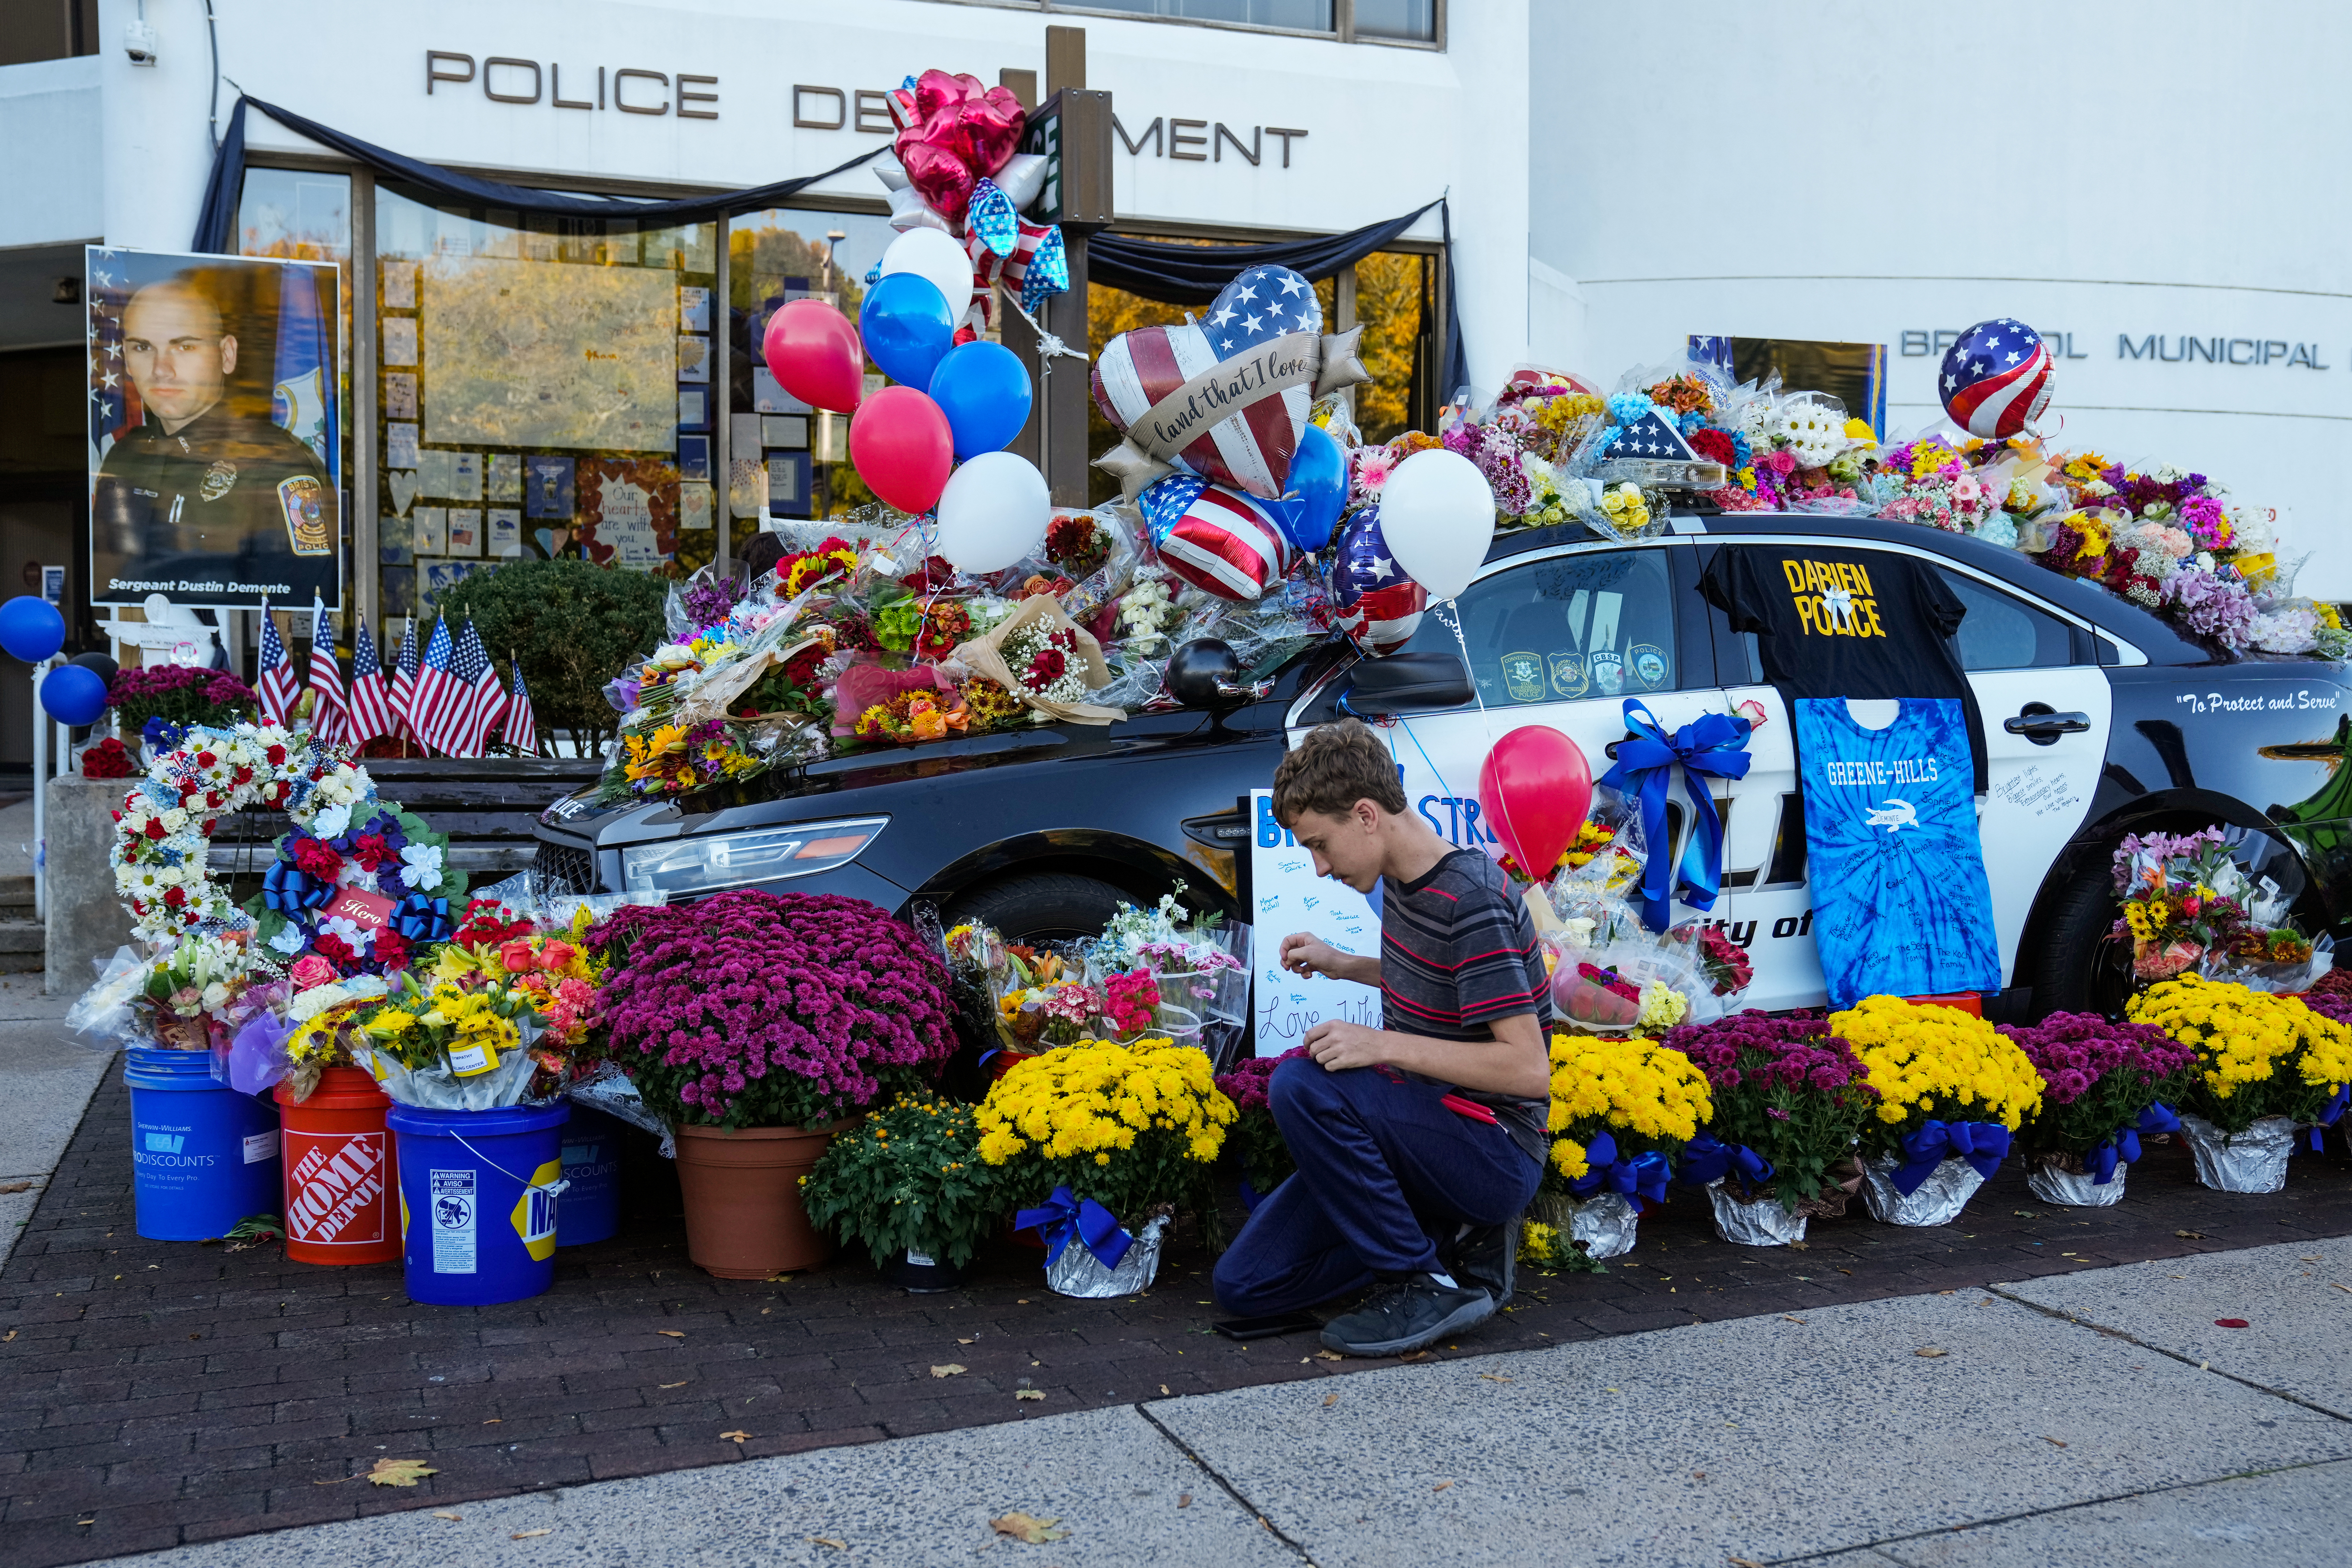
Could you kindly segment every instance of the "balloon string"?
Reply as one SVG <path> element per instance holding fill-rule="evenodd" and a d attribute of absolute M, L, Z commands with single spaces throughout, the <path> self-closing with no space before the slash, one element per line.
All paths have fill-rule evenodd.
<path fill-rule="evenodd" d="M 1488 754 L 1496 744 L 1490 711 L 1486 708 L 1460 622 L 1457 599 L 1450 598 L 1433 607 L 1433 612 L 1455 637 L 1465 674 L 1469 675 L 1474 700 L 1480 713 Z M 1505 830 L 1508 832 L 1514 844 L 1520 842 L 1511 818 L 1507 792 L 1498 788 L 1497 801 L 1503 815 Z M 1523 873 L 1530 869 L 1522 866 Z"/>

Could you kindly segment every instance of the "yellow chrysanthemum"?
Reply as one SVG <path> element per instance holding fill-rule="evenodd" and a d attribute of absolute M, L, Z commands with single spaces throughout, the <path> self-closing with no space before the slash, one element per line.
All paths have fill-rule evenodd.
<path fill-rule="evenodd" d="M 1892 996 L 1874 996 L 1830 1018 L 1830 1030 L 1853 1043 L 1881 1098 L 1877 1113 L 1882 1123 L 1899 1126 L 1916 1115 L 1955 1121 L 1997 1120 L 2014 1132 L 2041 1103 L 2043 1080 L 2021 1050 L 1990 1025 L 1958 1009 L 1937 1005 L 1916 1005 Z"/>

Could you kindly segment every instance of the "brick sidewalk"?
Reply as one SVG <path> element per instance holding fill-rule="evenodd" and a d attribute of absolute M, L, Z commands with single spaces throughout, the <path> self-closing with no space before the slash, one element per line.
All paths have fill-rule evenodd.
<path fill-rule="evenodd" d="M 397 1266 L 341 1270 L 288 1265 L 276 1245 L 240 1251 L 137 1239 L 129 1182 L 127 1094 L 118 1068 L 93 1104 L 0 1281 L 0 1562 L 65 1563 L 240 1533 L 816 1448 L 1391 1364 L 1323 1361 L 1307 1335 L 1237 1346 L 1211 1333 L 1205 1252 L 1173 1249 L 1148 1297 L 1109 1303 L 1066 1301 L 1045 1291 L 1035 1255 L 1003 1246 L 967 1289 L 922 1298 L 883 1286 L 859 1260 L 771 1284 L 712 1281 L 685 1260 L 674 1176 L 646 1142 L 625 1167 L 632 1195 L 619 1238 L 560 1254 L 553 1291 L 536 1300 L 481 1310 L 419 1307 L 407 1301 Z M 2352 1233 L 2352 1172 L 2333 1138 L 2326 1155 L 2298 1155 L 2284 1194 L 2242 1198 L 2201 1190 L 2179 1145 L 2152 1147 L 2116 1210 L 2051 1210 L 2031 1197 L 2013 1161 L 1948 1229 L 1904 1230 L 1854 1218 L 1814 1225 L 1806 1250 L 1749 1250 L 1716 1240 L 1704 1200 L 1685 1191 L 1643 1222 L 1640 1247 L 1604 1275 L 1526 1276 L 1515 1308 L 1458 1345 L 1467 1354 L 1936 1291 L 2156 1258 Z M 440 1472 L 414 1490 L 374 1488 L 357 1477 L 385 1456 L 423 1458 Z M 950 1362 L 969 1371 L 940 1380 L 929 1368 Z M 1046 1398 L 1016 1401 L 1024 1382 Z"/>

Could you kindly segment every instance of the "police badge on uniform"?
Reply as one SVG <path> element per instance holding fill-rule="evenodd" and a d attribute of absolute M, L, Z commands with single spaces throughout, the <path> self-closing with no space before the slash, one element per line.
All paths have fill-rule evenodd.
<path fill-rule="evenodd" d="M 216 501 L 229 492 L 238 476 L 236 463 L 222 457 L 212 464 L 200 482 L 199 492 L 202 500 L 208 502 Z"/>
<path fill-rule="evenodd" d="M 292 552 L 297 556 L 318 557 L 332 554 L 333 540 L 323 506 L 324 487 L 317 478 L 307 475 L 289 478 L 277 485 L 277 495 L 289 531 Z"/>

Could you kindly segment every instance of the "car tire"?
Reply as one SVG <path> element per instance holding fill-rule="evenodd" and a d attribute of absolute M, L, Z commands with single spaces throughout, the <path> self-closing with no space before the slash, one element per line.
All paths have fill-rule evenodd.
<path fill-rule="evenodd" d="M 2112 934 L 2121 905 L 2105 856 L 2084 867 L 2056 891 L 2028 973 L 2035 1016 L 2056 1011 L 2085 1011 L 2118 1016 L 2132 992 L 2131 945 Z"/>
<path fill-rule="evenodd" d="M 1097 936 L 1122 904 L 1136 902 L 1125 889 L 1097 878 L 1072 873 L 1054 872 L 1015 876 L 961 894 L 941 912 L 948 925 L 979 922 L 995 928 L 1007 941 L 1023 944 Z"/>

